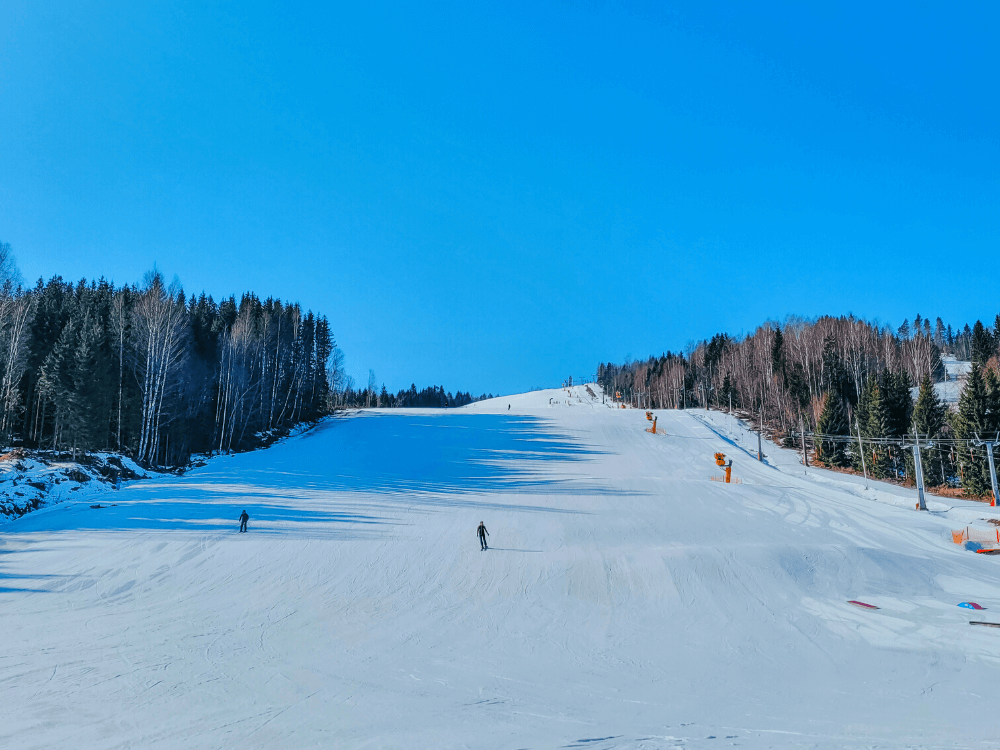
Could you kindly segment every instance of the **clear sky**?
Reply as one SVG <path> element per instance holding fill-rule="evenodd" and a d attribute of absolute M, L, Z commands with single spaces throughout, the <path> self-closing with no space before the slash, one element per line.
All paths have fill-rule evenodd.
<path fill-rule="evenodd" d="M 327 314 L 354 378 L 365 383 L 369 367 L 392 390 L 415 384 L 507 393 L 593 371 L 597 362 L 659 353 L 724 330 L 736 334 L 785 315 L 854 314 L 896 324 L 919 313 L 962 323 L 1000 313 L 1000 97 L 1000 28 L 996 4 L 800 3 L 452 3 L 57 2 L 0 2 L 0 240 L 11 243 L 24 277 L 106 278 L 134 283 L 154 264 L 193 292 L 278 295 Z"/>

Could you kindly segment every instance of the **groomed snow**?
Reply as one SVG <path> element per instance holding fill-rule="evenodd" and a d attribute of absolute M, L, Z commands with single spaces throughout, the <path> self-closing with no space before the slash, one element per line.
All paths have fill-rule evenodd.
<path fill-rule="evenodd" d="M 7 748 L 629 748 L 1000 747 L 1000 629 L 969 626 L 970 619 L 1000 622 L 1000 560 L 966 551 L 951 542 L 949 529 L 980 521 L 997 509 L 953 500 L 918 514 L 912 492 L 802 467 L 794 453 L 765 445 L 768 464 L 755 461 L 756 438 L 717 412 L 657 411 L 660 435 L 650 434 L 642 411 L 611 409 L 578 387 L 499 398 L 458 410 L 369 411 L 328 419 L 315 429 L 259 452 L 218 458 L 182 477 L 146 479 L 119 491 L 102 510 L 72 501 L 24 516 L 0 530 L 0 746 Z M 714 483 L 716 450 L 734 459 L 739 485 Z M 489 528 L 492 550 L 481 552 L 474 531 L 480 520 Z M 251 514 L 249 534 L 236 533 L 241 509 Z M 846 604 L 852 598 L 881 607 L 868 612 Z M 988 608 L 974 613 L 956 605 L 969 599 Z"/>

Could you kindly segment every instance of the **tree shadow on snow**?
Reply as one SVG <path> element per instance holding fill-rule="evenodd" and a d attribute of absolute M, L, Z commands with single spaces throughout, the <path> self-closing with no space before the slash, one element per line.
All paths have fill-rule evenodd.
<path fill-rule="evenodd" d="M 605 453 L 559 431 L 547 420 L 535 417 L 446 412 L 409 414 L 404 409 L 397 413 L 362 413 L 351 418 L 329 419 L 297 441 L 283 445 L 296 459 L 309 454 L 314 463 L 298 464 L 296 474 L 314 477 L 329 489 L 381 493 L 425 493 L 455 495 L 496 494 L 567 495 L 619 494 L 618 489 L 585 480 L 585 463 Z"/>
<path fill-rule="evenodd" d="M 362 413 L 346 418 L 329 418 L 309 432 L 262 451 L 215 459 L 180 478 L 145 480 L 101 499 L 104 506 L 117 502 L 117 507 L 90 508 L 87 503 L 75 503 L 33 519 L 32 513 L 7 528 L 11 531 L 58 530 L 115 530 L 132 529 L 236 532 L 242 509 L 250 513 L 250 533 L 360 539 L 381 535 L 404 507 L 410 512 L 429 512 L 437 508 L 473 507 L 482 510 L 557 513 L 583 512 L 553 502 L 554 496 L 618 495 L 626 493 L 585 476 L 586 462 L 603 453 L 555 429 L 549 421 L 533 417 L 401 410 L 393 413 Z M 548 501 L 531 502 L 533 495 Z"/>

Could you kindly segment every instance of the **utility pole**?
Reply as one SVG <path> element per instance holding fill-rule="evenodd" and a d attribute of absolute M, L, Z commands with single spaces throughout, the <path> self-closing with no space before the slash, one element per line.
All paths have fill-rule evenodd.
<path fill-rule="evenodd" d="M 763 404 L 761 404 L 760 411 L 760 419 L 758 433 L 758 461 L 762 463 L 762 441 L 763 419 Z"/>
<path fill-rule="evenodd" d="M 869 489 L 867 473 L 866 469 L 865 456 L 861 435 L 860 426 L 856 416 L 856 424 L 858 432 L 859 448 L 865 481 L 866 490 Z"/>
<path fill-rule="evenodd" d="M 1000 497 L 998 494 L 998 488 L 996 470 L 994 460 L 993 449 L 997 442 L 997 439 L 984 441 L 979 438 L 977 433 L 975 441 L 970 441 L 977 445 L 984 445 L 986 448 L 986 453 L 988 460 L 993 498 L 991 506 L 997 507 Z"/>
<path fill-rule="evenodd" d="M 804 426 L 804 420 L 802 414 L 800 410 L 800 427 L 801 439 L 803 455 L 803 459 L 804 465 L 807 470 L 808 467 L 808 457 L 806 448 L 806 444 Z"/>
<path fill-rule="evenodd" d="M 994 462 L 993 449 L 995 443 L 991 441 L 985 443 L 987 451 L 991 479 L 991 483 L 993 494 L 993 498 L 992 505 L 995 507 L 998 503 L 998 490 L 996 470 Z"/>
<path fill-rule="evenodd" d="M 919 438 L 914 425 L 914 441 L 913 448 L 915 468 L 915 477 L 917 485 L 918 495 L 918 501 L 917 510 L 926 511 L 927 507 L 925 502 L 923 478 L 919 442 Z"/>

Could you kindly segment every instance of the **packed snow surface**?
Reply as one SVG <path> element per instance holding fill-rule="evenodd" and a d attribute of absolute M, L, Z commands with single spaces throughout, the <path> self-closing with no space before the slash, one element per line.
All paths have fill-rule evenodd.
<path fill-rule="evenodd" d="M 267 450 L 215 459 L 182 477 L 153 478 L 124 487 L 100 510 L 72 500 L 27 515 L 0 530 L 0 707 L 0 746 L 7 748 L 433 748 L 1000 747 L 1000 628 L 970 626 L 970 620 L 1000 622 L 1000 560 L 952 544 L 949 529 L 983 522 L 994 508 L 958 501 L 932 502 L 928 514 L 913 511 L 914 492 L 800 466 L 795 453 L 764 444 L 766 462 L 756 462 L 756 437 L 718 412 L 657 411 L 659 434 L 650 434 L 642 411 L 609 408 L 595 386 L 503 397 L 458 410 L 368 411 L 332 418 Z M 733 459 L 738 485 L 717 483 L 716 451 Z M 491 549 L 482 552 L 474 530 L 484 520 Z M 251 515 L 248 534 L 236 532 L 243 508 Z M 974 612 L 956 605 L 971 599 L 987 608 Z M 848 599 L 874 604 L 878 610 L 855 608 Z"/>

